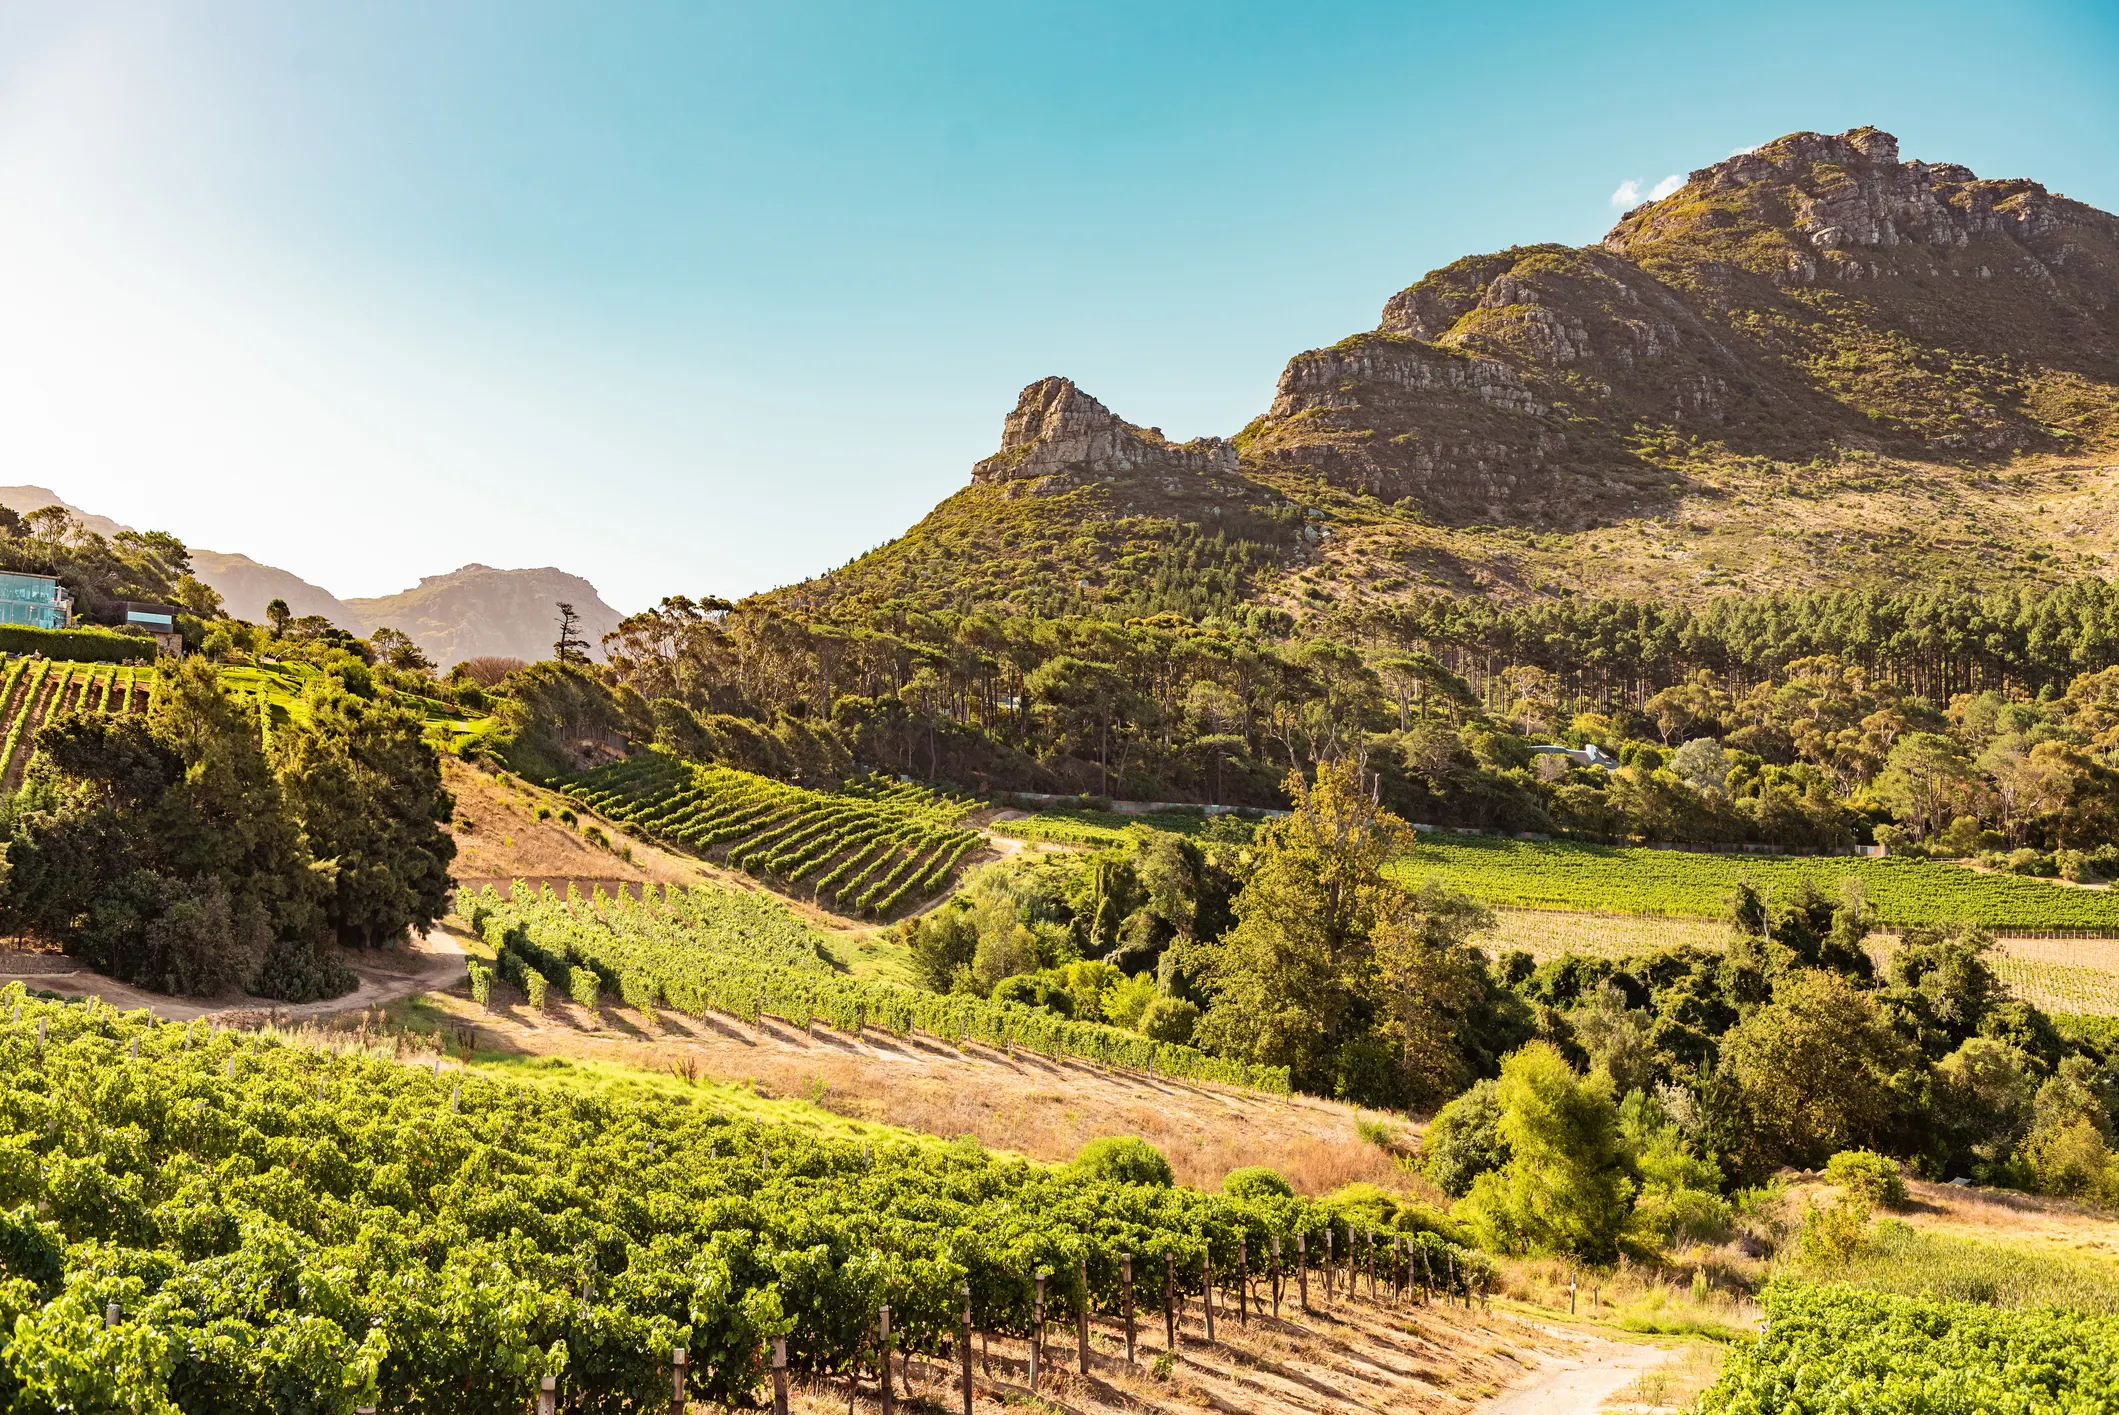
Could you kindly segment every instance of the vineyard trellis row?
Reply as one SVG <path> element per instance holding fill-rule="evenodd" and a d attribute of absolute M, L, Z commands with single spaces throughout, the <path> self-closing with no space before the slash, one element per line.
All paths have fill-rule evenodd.
<path fill-rule="evenodd" d="M 146 710 L 155 680 L 152 666 L 15 657 L 8 658 L 0 683 L 0 780 L 9 790 L 18 785 L 28 762 L 37 729 L 62 712 L 126 713 Z"/>
<path fill-rule="evenodd" d="M 876 776 L 850 782 L 841 794 L 825 794 L 731 768 L 699 764 L 653 749 L 560 782 L 559 789 L 596 811 L 644 833 L 700 851 L 721 849 L 731 866 L 791 887 L 804 887 L 852 912 L 884 917 L 943 888 L 981 837 L 955 824 L 974 803 Z"/>
<path fill-rule="evenodd" d="M 518 885 L 505 896 L 491 886 L 459 893 L 456 910 L 496 951 L 501 972 L 527 994 L 552 982 L 564 986 L 572 970 L 592 969 L 609 989 L 646 1014 L 661 1004 L 691 1016 L 716 1011 L 754 1023 L 767 1013 L 803 1029 L 817 1020 L 850 1035 L 872 1026 L 901 1037 L 918 1030 L 955 1044 L 971 1041 L 1191 1081 L 1207 1081 L 1284 1094 L 1290 1089 L 1287 1069 L 1227 1061 L 1114 1027 L 1065 1019 L 1049 1011 L 962 994 L 936 994 L 892 983 L 856 980 L 835 971 L 818 950 L 818 936 L 776 900 L 704 887 L 645 886 L 640 895 L 593 892 L 585 899 L 570 885 L 567 898 Z"/>
<path fill-rule="evenodd" d="M 1047 1315 L 1120 1311 L 1123 1263 L 1174 1276 L 1181 1295 L 1228 1287 L 1240 1253 L 1306 1237 L 1309 1251 L 1361 1252 L 1390 1289 L 1416 1281 L 1469 1295 L 1491 1285 L 1490 1263 L 1408 1223 L 1394 1230 L 1357 1205 L 1116 1183 L 940 1141 L 867 1145 L 725 1115 L 700 1096 L 597 1097 L 532 1080 L 405 1066 L 350 1042 L 345 1051 L 30 997 L 15 983 L 0 992 L 0 1240 L 8 1260 L 0 1300 L 13 1339 L 0 1366 L 0 1398 L 12 1408 L 168 1410 L 180 1382 L 187 1408 L 251 1415 L 291 1408 L 348 1415 L 359 1405 L 464 1415 L 519 1415 L 544 1376 L 558 1376 L 583 1410 L 642 1409 L 669 1399 L 671 1350 L 689 1351 L 688 1396 L 723 1405 L 754 1405 L 775 1337 L 797 1372 L 842 1375 L 860 1358 L 871 1315 L 887 1303 L 900 1350 L 936 1354 L 956 1336 L 967 1304 L 980 1331 L 1028 1336 L 1037 1279 L 1046 1278 Z"/>

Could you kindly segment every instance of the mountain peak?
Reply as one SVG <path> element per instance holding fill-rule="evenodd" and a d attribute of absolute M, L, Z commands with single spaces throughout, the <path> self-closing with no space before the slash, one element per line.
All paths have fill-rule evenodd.
<path fill-rule="evenodd" d="M 1181 444 L 1172 443 L 1157 429 L 1128 424 L 1066 377 L 1052 376 L 1025 386 L 1013 411 L 1005 419 L 1000 451 L 973 466 L 973 482 L 992 483 L 1058 476 L 1089 480 L 1142 472 L 1234 472 L 1237 467 L 1237 450 L 1221 438 L 1204 438 Z"/>

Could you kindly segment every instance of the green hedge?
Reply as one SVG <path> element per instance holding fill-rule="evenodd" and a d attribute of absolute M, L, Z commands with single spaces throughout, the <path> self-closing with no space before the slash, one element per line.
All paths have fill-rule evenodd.
<path fill-rule="evenodd" d="M 47 658 L 102 662 L 120 662 L 130 659 L 153 660 L 157 654 L 157 644 L 149 637 L 95 628 L 53 630 L 21 625 L 0 625 L 0 651 L 12 654 L 43 653 Z"/>

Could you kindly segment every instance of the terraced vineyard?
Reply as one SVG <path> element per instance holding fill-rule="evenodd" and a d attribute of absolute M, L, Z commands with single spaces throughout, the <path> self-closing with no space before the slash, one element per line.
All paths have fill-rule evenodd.
<path fill-rule="evenodd" d="M 1733 856 L 1563 842 L 1453 836 L 1424 840 L 1389 868 L 1393 875 L 1412 886 L 1430 878 L 1497 907 L 1709 918 L 1720 916 L 1727 896 L 1741 878 L 1777 895 L 1807 879 L 1829 894 L 1849 875 L 1861 880 L 1880 924 L 1888 927 L 1959 922 L 2023 933 L 2082 931 L 2119 935 L 2119 890 L 2082 888 L 2021 876 L 1979 873 L 1954 864 L 1895 858 Z"/>
<path fill-rule="evenodd" d="M 717 851 L 733 867 L 786 886 L 806 888 L 846 911 L 881 917 L 940 890 L 981 837 L 956 825 L 971 803 L 872 777 L 848 784 L 845 793 L 824 794 L 734 769 L 691 762 L 654 749 L 565 780 L 558 788 L 598 812 L 660 839 L 702 852 Z"/>
<path fill-rule="evenodd" d="M 0 767 L 0 783 L 9 793 L 19 788 L 31 754 L 35 731 L 53 716 L 72 710 L 121 713 L 145 711 L 151 698 L 155 671 L 152 666 L 11 657 L 0 674 Z"/>
<path fill-rule="evenodd" d="M 1289 1086 L 1287 1069 L 1228 1061 L 1112 1026 L 1072 1021 L 1044 1009 L 845 977 L 823 959 L 816 935 L 775 898 L 709 888 L 646 890 L 644 897 L 570 894 L 566 899 L 519 884 L 504 897 L 491 887 L 459 893 L 456 911 L 496 949 L 500 969 L 535 1005 L 555 987 L 587 1005 L 609 987 L 644 1016 L 663 1005 L 691 1015 L 720 1011 L 752 1022 L 769 1013 L 802 1028 L 819 1021 L 848 1034 L 871 1026 L 902 1036 L 918 1030 L 957 1044 L 969 1040 L 1191 1080 L 1215 1081 L 1285 1094 Z"/>
<path fill-rule="evenodd" d="M 265 703 L 271 726 L 307 722 L 307 709 L 300 697 L 311 681 L 323 675 L 324 669 L 302 661 L 266 662 L 257 664 L 238 664 L 221 667 L 218 676 L 222 687 L 233 694 Z M 491 728 L 491 717 L 449 700 L 390 689 L 391 700 L 418 713 L 425 719 L 429 733 L 441 738 L 449 751 L 461 753 L 470 741 Z"/>

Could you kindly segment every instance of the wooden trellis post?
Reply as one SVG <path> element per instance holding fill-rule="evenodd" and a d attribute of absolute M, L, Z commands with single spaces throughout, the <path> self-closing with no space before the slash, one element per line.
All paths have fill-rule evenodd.
<path fill-rule="evenodd" d="M 1309 1303 L 1307 1283 L 1307 1266 L 1306 1235 L 1298 1233 L 1296 1237 L 1298 1277 L 1298 1296 L 1301 1309 L 1306 1313 L 1309 1309 Z"/>
<path fill-rule="evenodd" d="M 1238 1307 L 1240 1324 L 1247 1327 L 1248 1317 L 1249 1282 L 1246 1240 L 1240 1235 L 1238 1241 L 1238 1274 L 1239 1278 L 1238 1295 Z"/>
<path fill-rule="evenodd" d="M 894 1396 L 891 1355 L 890 1312 L 889 1305 L 881 1305 L 878 1310 L 878 1343 L 880 1355 L 880 1407 L 883 1415 L 891 1415 L 894 1408 Z"/>
<path fill-rule="evenodd" d="M 1325 1230 L 1324 1283 L 1324 1299 L 1328 1306 L 1333 1295 L 1335 1265 L 1334 1240 L 1335 1230 L 1328 1224 Z"/>
<path fill-rule="evenodd" d="M 1086 1257 L 1078 1260 L 1079 1298 L 1077 1305 L 1078 1351 L 1078 1366 L 1080 1374 L 1087 1376 L 1090 1372 L 1089 1320 L 1089 1297 L 1090 1293 L 1086 1262 Z"/>
<path fill-rule="evenodd" d="M 548 1375 L 541 1379 L 538 1397 L 538 1415 L 556 1415 L 556 1378 Z"/>
<path fill-rule="evenodd" d="M 1177 1348 L 1175 1301 L 1174 1256 L 1166 1252 L 1165 1263 L 1164 1308 L 1166 1326 L 1166 1352 L 1175 1353 Z"/>
<path fill-rule="evenodd" d="M 1129 1252 L 1121 1255 L 1121 1279 L 1127 1362 L 1130 1368 L 1136 1361 L 1136 1327 L 1131 1256 Z"/>
<path fill-rule="evenodd" d="M 970 1291 L 968 1284 L 962 1284 L 959 1291 L 963 1303 L 961 1333 L 962 1397 L 963 1415 L 973 1415 L 972 1325 L 971 1320 Z"/>
<path fill-rule="evenodd" d="M 688 1350 L 680 1347 L 672 1350 L 672 1415 L 685 1415 L 688 1368 Z"/>
<path fill-rule="evenodd" d="M 785 1336 L 773 1338 L 772 1365 L 774 1392 L 774 1415 L 788 1415 L 788 1388 L 786 1342 Z"/>
<path fill-rule="evenodd" d="M 1271 1236 L 1271 1269 L 1270 1286 L 1272 1302 L 1272 1315 L 1277 1320 L 1279 1315 L 1282 1281 L 1281 1256 L 1281 1240 L 1278 1234 Z"/>
<path fill-rule="evenodd" d="M 1205 1331 L 1209 1343 L 1215 1341 L 1215 1300 L 1210 1248 L 1205 1254 L 1203 1260 L 1203 1302 Z"/>
<path fill-rule="evenodd" d="M 1034 1276 L 1034 1297 L 1029 1362 L 1029 1388 L 1033 1394 L 1037 1392 L 1039 1385 L 1040 1363 L 1039 1355 L 1042 1342 L 1042 1327 L 1044 1312 L 1044 1277 L 1041 1273 Z"/>

